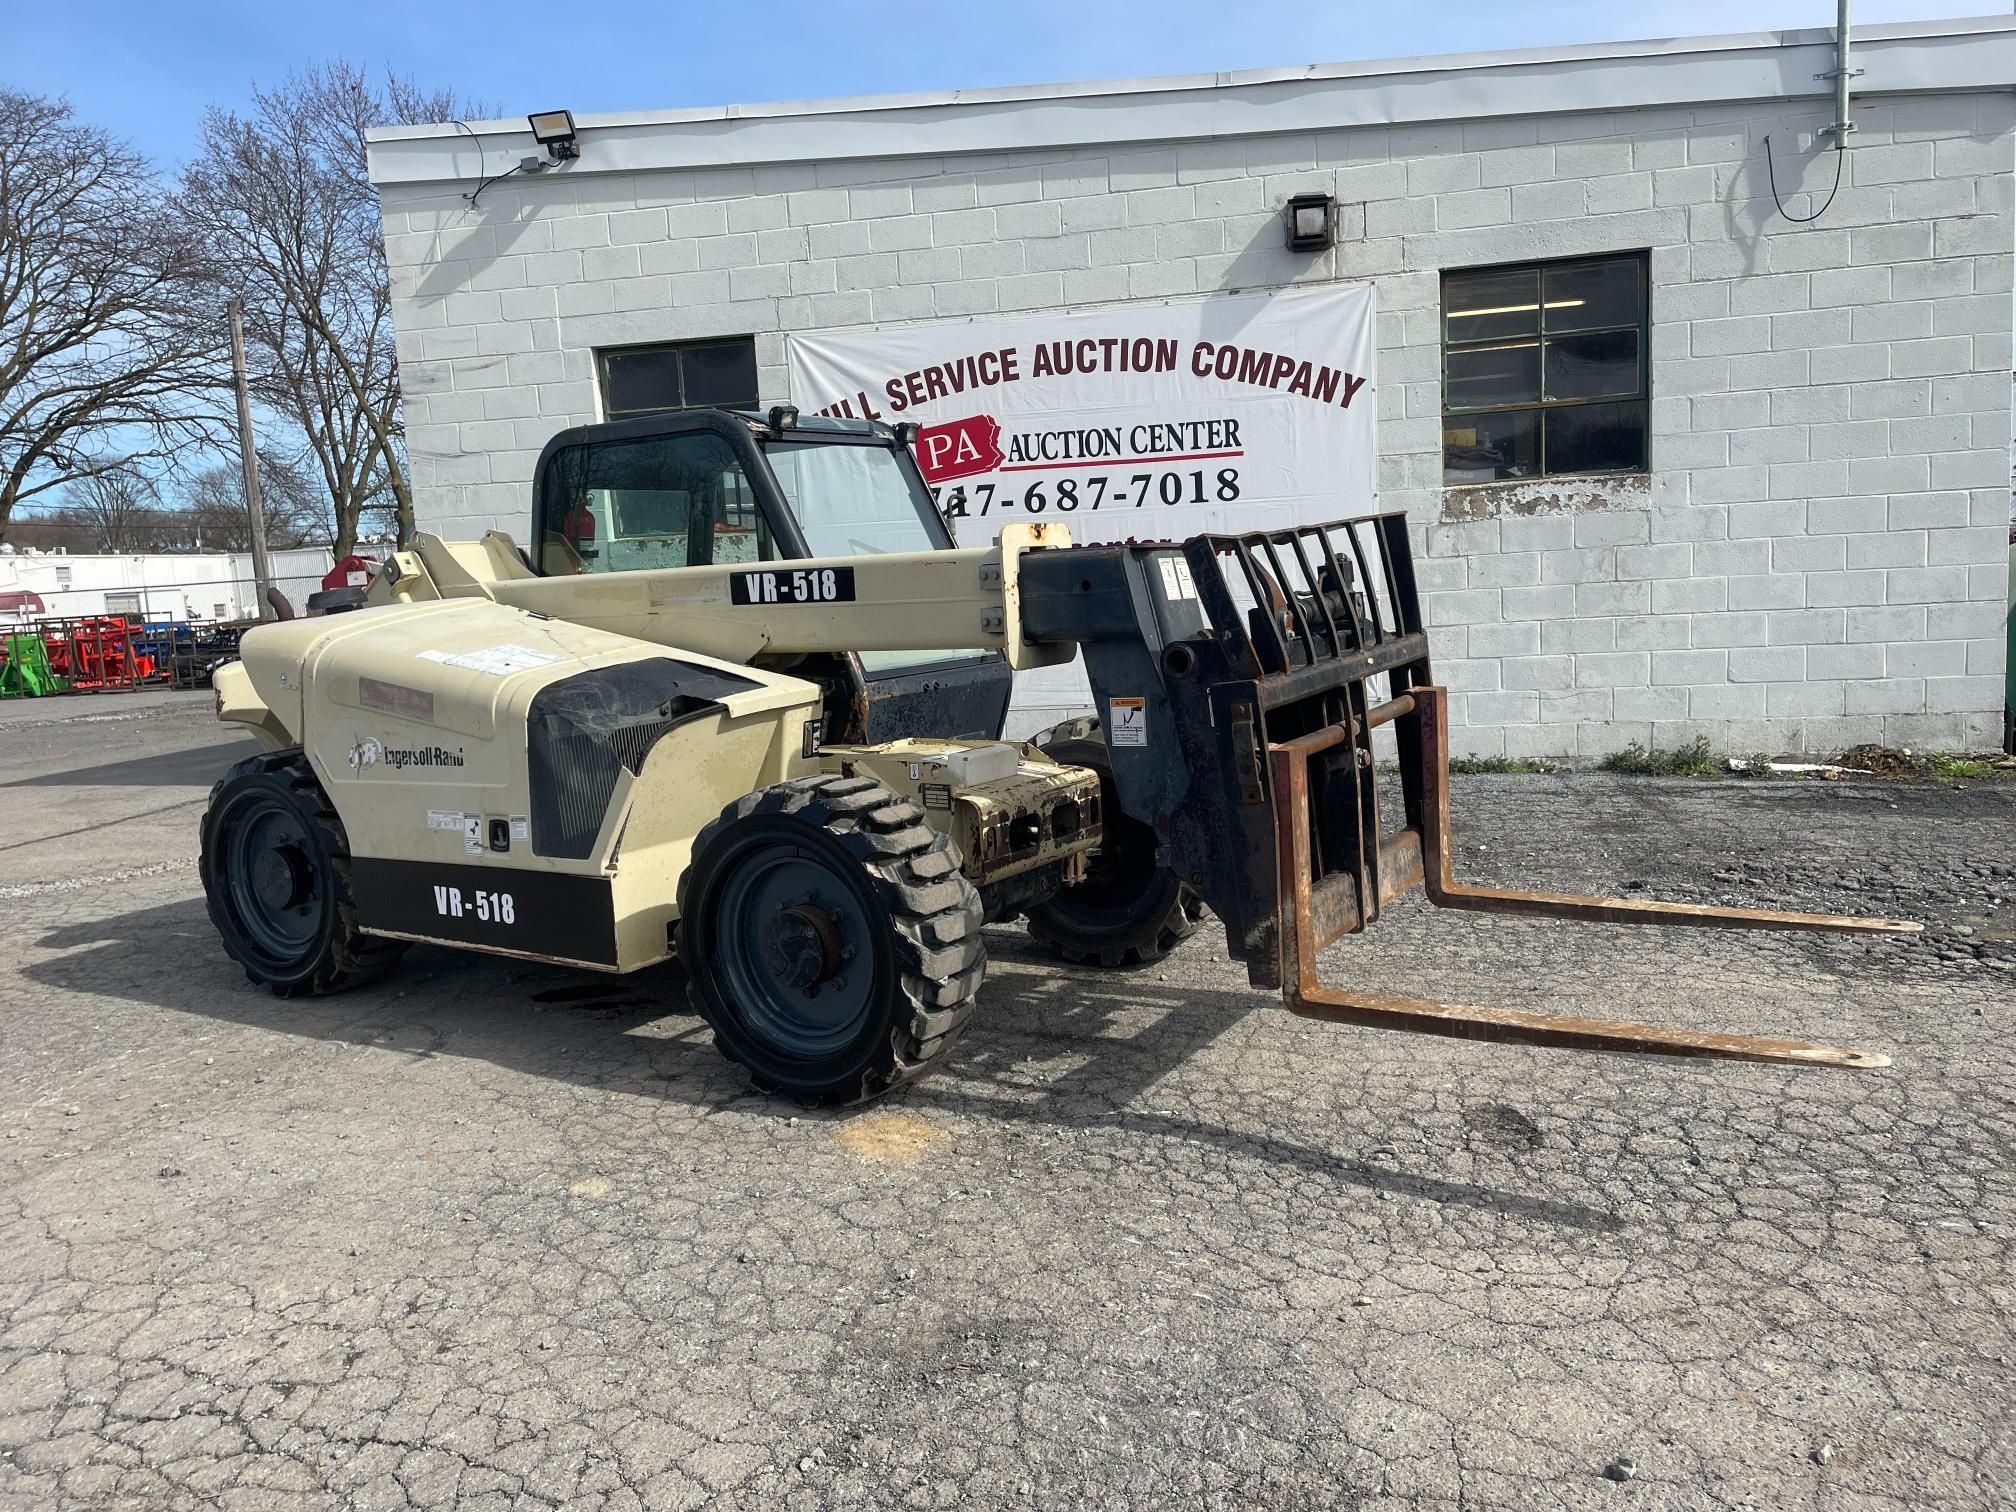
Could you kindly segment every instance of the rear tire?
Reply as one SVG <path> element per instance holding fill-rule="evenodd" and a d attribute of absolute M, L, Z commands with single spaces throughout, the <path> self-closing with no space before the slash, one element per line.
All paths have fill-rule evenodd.
<path fill-rule="evenodd" d="M 201 829 L 200 868 L 209 914 L 229 955 L 242 966 L 249 980 L 284 998 L 340 992 L 384 975 L 404 952 L 406 944 L 359 934 L 350 887 L 350 855 L 345 831 L 301 750 L 292 749 L 254 756 L 234 765 L 212 789 Z"/>
<path fill-rule="evenodd" d="M 1086 881 L 1066 887 L 1026 912 L 1030 936 L 1057 958 L 1072 964 L 1116 968 L 1138 968 L 1159 960 L 1195 932 L 1206 910 L 1202 899 L 1172 871 L 1156 863 L 1156 839 L 1151 827 L 1123 812 L 1104 742 L 1077 733 L 1045 748 L 1045 754 L 1064 764 L 1094 768 L 1100 777 L 1104 834 L 1100 848 L 1089 857 Z"/>
<path fill-rule="evenodd" d="M 776 784 L 732 803 L 696 837 L 694 857 L 680 883 L 677 952 L 688 972 L 694 1005 L 713 1029 L 719 1050 L 749 1070 L 758 1087 L 810 1104 L 866 1102 L 922 1075 L 964 1030 L 985 971 L 981 902 L 951 841 L 926 826 L 920 809 L 867 778 L 821 776 Z"/>

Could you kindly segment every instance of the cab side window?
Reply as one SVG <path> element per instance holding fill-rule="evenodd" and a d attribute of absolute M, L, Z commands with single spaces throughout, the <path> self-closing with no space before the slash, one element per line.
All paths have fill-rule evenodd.
<path fill-rule="evenodd" d="M 628 440 L 594 442 L 564 449 L 552 458 L 541 481 L 539 532 L 540 569 L 551 576 L 771 560 L 776 554 L 743 471 L 727 441 L 712 432 L 694 431 Z"/>

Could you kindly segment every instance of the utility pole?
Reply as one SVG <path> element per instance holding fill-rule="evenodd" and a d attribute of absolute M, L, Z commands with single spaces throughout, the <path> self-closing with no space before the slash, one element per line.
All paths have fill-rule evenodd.
<path fill-rule="evenodd" d="M 259 619 L 269 619 L 274 612 L 268 598 L 272 582 L 268 557 L 256 449 L 253 436 L 242 321 L 242 301 L 234 295 L 228 304 L 244 494 L 247 505 Z"/>

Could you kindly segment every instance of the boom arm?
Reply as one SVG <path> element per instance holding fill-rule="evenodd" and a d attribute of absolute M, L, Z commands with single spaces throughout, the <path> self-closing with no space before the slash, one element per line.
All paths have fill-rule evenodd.
<path fill-rule="evenodd" d="M 1023 633 L 1019 572 L 1032 552 L 1072 544 L 1062 524 L 1032 523 L 1006 525 L 995 545 L 986 548 L 549 576 L 532 575 L 503 537 L 492 534 L 479 546 L 446 543 L 425 533 L 415 538 L 409 571 L 378 579 L 383 599 L 474 596 L 653 642 L 744 663 L 759 655 L 840 651 L 970 649 L 1001 651 L 1016 670 L 1068 661 L 1076 649 L 1070 641 L 1032 642 Z"/>

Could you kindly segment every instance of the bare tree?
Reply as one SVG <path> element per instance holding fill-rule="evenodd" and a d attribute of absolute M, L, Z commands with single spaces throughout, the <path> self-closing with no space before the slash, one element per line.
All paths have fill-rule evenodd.
<path fill-rule="evenodd" d="M 377 85 L 355 65 L 336 63 L 309 69 L 278 88 L 255 92 L 248 116 L 213 108 L 203 122 L 203 150 L 184 174 L 184 193 L 194 217 L 210 231 L 216 278 L 244 300 L 247 338 L 257 353 L 255 389 L 261 401 L 302 427 L 328 497 L 334 549 L 340 558 L 355 546 L 361 513 L 388 506 L 403 533 L 412 523 L 389 284 L 377 201 L 366 176 L 365 131 L 371 124 L 443 120 L 459 114 L 452 95 L 425 92 L 394 76 Z"/>
<path fill-rule="evenodd" d="M 95 550 L 95 536 L 88 524 L 78 519 L 67 509 L 58 507 L 31 514 L 18 514 L 10 524 L 7 543 L 21 550 L 63 551 L 71 553 L 86 553 Z"/>
<path fill-rule="evenodd" d="M 90 529 L 95 550 L 118 553 L 160 550 L 165 521 L 158 493 L 151 479 L 129 464 L 94 458 L 82 476 L 65 487 L 62 496 L 66 515 Z"/>
<path fill-rule="evenodd" d="M 187 223 L 166 200 L 143 159 L 101 130 L 77 123 L 67 102 L 0 88 L 0 537 L 19 502 L 72 479 L 169 456 L 179 444 L 204 436 L 213 417 L 204 401 L 218 380 L 218 326 L 192 319 L 198 285 Z M 101 451 L 113 436 L 119 455 Z"/>
<path fill-rule="evenodd" d="M 207 550 L 249 550 L 251 542 L 250 515 L 245 499 L 243 473 L 236 463 L 206 469 L 192 480 L 182 509 L 174 514 L 188 546 Z M 327 511 L 315 483 L 303 470 L 282 459 L 261 453 L 259 461 L 263 513 L 268 543 L 275 550 L 328 542 Z"/>

